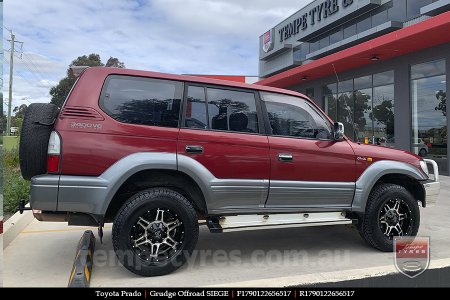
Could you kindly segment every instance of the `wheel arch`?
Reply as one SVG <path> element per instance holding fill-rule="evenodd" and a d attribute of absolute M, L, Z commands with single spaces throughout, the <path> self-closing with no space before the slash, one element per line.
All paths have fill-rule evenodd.
<path fill-rule="evenodd" d="M 184 196 L 194 207 L 199 215 L 203 215 L 207 214 L 207 209 L 205 197 L 200 187 L 195 180 L 186 174 L 178 170 L 158 169 L 146 169 L 137 172 L 127 178 L 120 186 L 112 197 L 106 210 L 105 215 L 105 221 L 112 221 L 120 208 L 131 196 L 143 190 L 154 187 L 163 187 L 172 189 Z"/>
<path fill-rule="evenodd" d="M 110 215 L 113 210 L 110 206 L 114 203 L 113 207 L 117 206 L 118 194 L 124 195 L 123 191 L 129 189 L 133 182 L 140 182 L 137 184 L 144 188 L 149 188 L 161 183 L 166 187 L 171 187 L 179 192 L 188 198 L 199 212 L 207 214 L 207 200 L 211 197 L 209 183 L 214 177 L 207 169 L 194 159 L 171 153 L 147 153 L 145 152 L 132 154 L 121 159 L 112 166 L 99 177 L 102 181 L 106 182 L 106 188 L 104 200 L 99 209 L 101 214 L 105 216 Z M 193 196 L 188 195 L 192 192 Z"/>
<path fill-rule="evenodd" d="M 376 162 L 366 169 L 356 182 L 355 195 L 352 205 L 352 211 L 358 213 L 364 213 L 369 196 L 374 187 L 379 183 L 390 183 L 397 184 L 404 187 L 419 201 L 421 201 L 423 206 L 425 206 L 425 191 L 419 181 L 427 179 L 417 168 L 409 164 L 402 162 L 385 160 Z"/>

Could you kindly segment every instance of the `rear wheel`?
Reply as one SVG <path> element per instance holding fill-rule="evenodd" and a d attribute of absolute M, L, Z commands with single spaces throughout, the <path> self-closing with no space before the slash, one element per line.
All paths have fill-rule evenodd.
<path fill-rule="evenodd" d="M 131 197 L 123 206 L 118 213 L 113 226 L 113 244 L 119 261 L 131 272 L 144 276 L 157 276 L 171 273 L 183 265 L 193 252 L 197 241 L 199 232 L 197 216 L 193 207 L 184 196 L 174 191 L 166 188 L 153 188 L 141 192 Z"/>
<path fill-rule="evenodd" d="M 417 200 L 403 187 L 395 184 L 379 184 L 374 188 L 369 197 L 364 216 L 360 219 L 359 231 L 364 240 L 373 247 L 385 252 L 389 252 L 393 251 L 393 241 L 395 236 L 415 236 L 418 231 L 420 223 L 420 213 Z"/>

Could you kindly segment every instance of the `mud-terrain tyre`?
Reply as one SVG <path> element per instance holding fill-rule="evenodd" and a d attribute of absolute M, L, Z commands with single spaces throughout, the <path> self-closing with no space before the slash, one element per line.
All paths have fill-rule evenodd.
<path fill-rule="evenodd" d="M 48 144 L 53 125 L 58 114 L 58 107 L 52 104 L 34 103 L 27 108 L 25 113 L 20 135 L 19 154 L 20 168 L 23 179 L 29 180 L 36 175 L 46 174 L 46 168 Z"/>
<path fill-rule="evenodd" d="M 375 186 L 370 195 L 366 207 L 365 214 L 362 216 L 358 225 L 359 232 L 363 239 L 371 246 L 379 250 L 386 252 L 392 252 L 394 236 L 416 236 L 420 225 L 420 212 L 418 202 L 404 187 L 394 184 L 383 183 Z"/>
<path fill-rule="evenodd" d="M 150 188 L 136 194 L 126 201 L 119 211 L 114 221 L 112 233 L 113 246 L 117 256 L 122 265 L 130 271 L 141 276 L 157 276 L 169 274 L 183 265 L 191 255 L 197 243 L 199 231 L 197 215 L 191 203 L 183 196 L 177 192 L 168 188 Z"/>

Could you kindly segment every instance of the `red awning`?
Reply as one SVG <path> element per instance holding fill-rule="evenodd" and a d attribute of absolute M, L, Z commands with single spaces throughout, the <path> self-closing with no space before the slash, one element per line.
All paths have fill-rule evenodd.
<path fill-rule="evenodd" d="M 447 12 L 416 24 L 401 29 L 335 53 L 301 66 L 296 67 L 257 82 L 256 84 L 275 87 L 284 88 L 303 82 L 302 78 L 306 77 L 309 80 L 313 80 L 334 74 L 334 67 L 338 73 L 375 63 L 371 58 L 375 56 L 382 60 L 388 60 L 402 55 L 450 42 L 450 12 Z"/>

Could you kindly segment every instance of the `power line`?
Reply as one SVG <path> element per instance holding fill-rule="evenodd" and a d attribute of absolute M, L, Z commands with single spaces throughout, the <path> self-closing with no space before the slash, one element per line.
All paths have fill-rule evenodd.
<path fill-rule="evenodd" d="M 32 66 L 32 62 L 31 62 L 28 57 L 28 60 L 25 60 L 22 58 L 27 56 L 23 55 L 21 59 L 22 64 L 24 68 L 28 70 L 38 81 L 45 80 L 45 76 L 38 70 L 36 65 L 34 63 Z M 8 59 L 5 55 L 4 59 L 7 61 L 8 61 Z M 6 51 L 8 50 L 3 50 Z"/>
<path fill-rule="evenodd" d="M 48 96 L 47 92 L 41 91 L 36 87 L 36 83 L 33 83 L 28 79 L 24 76 L 18 72 L 15 74 L 22 79 L 27 82 L 30 87 L 34 89 L 33 90 L 39 94 L 39 96 Z M 6 59 L 7 61 L 9 60 L 7 59 Z"/>
<path fill-rule="evenodd" d="M 47 72 L 43 72 L 39 65 L 39 64 L 36 63 L 36 65 L 33 61 L 29 56 L 29 53 L 25 53 L 24 51 L 24 57 L 28 60 L 33 64 L 40 74 L 43 74 Z"/>

